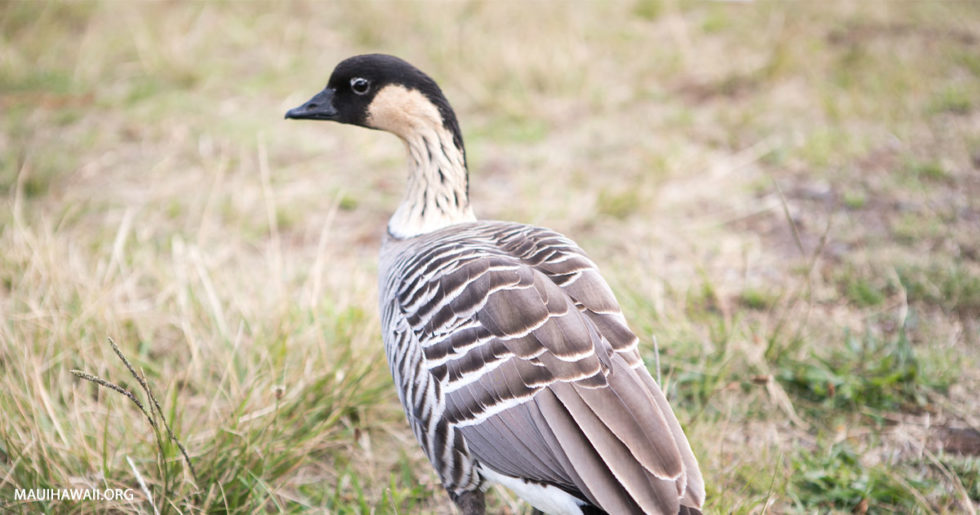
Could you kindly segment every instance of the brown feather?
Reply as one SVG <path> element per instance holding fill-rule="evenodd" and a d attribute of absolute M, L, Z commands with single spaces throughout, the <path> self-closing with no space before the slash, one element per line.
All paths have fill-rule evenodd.
<path fill-rule="evenodd" d="M 703 479 L 695 456 L 680 424 L 672 412 L 666 398 L 660 388 L 649 374 L 640 374 L 647 386 L 649 391 L 662 412 L 670 415 L 666 417 L 675 442 L 680 452 L 685 465 L 686 483 L 681 501 L 683 505 L 699 508 L 703 505 L 705 497 L 705 489 Z"/>
<path fill-rule="evenodd" d="M 579 396 L 608 428 L 629 450 L 633 457 L 641 463 L 648 471 L 659 479 L 673 481 L 679 478 L 684 469 L 680 453 L 666 419 L 660 408 L 645 391 L 644 385 L 637 376 L 647 372 L 628 369 L 620 356 L 612 356 L 613 366 L 607 378 L 610 387 L 601 389 L 575 388 Z"/>
<path fill-rule="evenodd" d="M 626 425 L 622 422 L 630 418 L 628 412 L 619 412 L 614 420 L 601 420 L 580 395 L 581 390 L 567 384 L 556 384 L 550 388 L 572 417 L 587 439 L 592 449 L 585 449 L 597 455 L 627 492 L 632 502 L 637 504 L 644 513 L 676 513 L 679 507 L 679 501 L 674 482 L 661 480 L 653 476 L 632 456 L 630 451 L 620 438 L 624 437 L 616 431 Z M 600 500 L 600 506 L 609 511 L 602 499 L 605 492 L 593 488 L 593 492 Z M 613 425 L 617 429 L 612 431 L 607 424 Z"/>
<path fill-rule="evenodd" d="M 637 339 L 626 324 L 611 290 L 585 255 L 566 238 L 546 230 L 514 224 L 487 222 L 459 225 L 402 242 L 389 242 L 386 263 L 399 263 L 401 277 L 387 323 L 406 323 L 418 342 L 429 373 L 440 384 L 443 407 L 440 411 L 474 463 L 505 475 L 555 486 L 610 513 L 677 512 L 682 504 L 697 509 L 703 500 L 703 485 L 693 454 L 662 392 L 644 368 L 636 348 Z M 449 469 L 439 473 L 450 492 L 457 488 Z M 425 398 L 413 395 L 414 403 Z"/>

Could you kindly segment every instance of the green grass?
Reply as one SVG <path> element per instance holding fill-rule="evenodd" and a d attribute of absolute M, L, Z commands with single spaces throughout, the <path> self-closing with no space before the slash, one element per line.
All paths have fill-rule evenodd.
<path fill-rule="evenodd" d="M 974 317 L 980 314 L 980 273 L 961 264 L 944 265 L 940 263 L 934 263 L 926 267 L 911 266 L 900 269 L 899 275 L 910 299 L 927 305 L 931 305 L 952 313 Z"/>
<path fill-rule="evenodd" d="M 748 309 L 755 310 L 766 310 L 776 305 L 779 299 L 767 291 L 751 288 L 747 288 L 740 293 L 739 300 L 741 305 Z"/>
<path fill-rule="evenodd" d="M 862 337 L 849 333 L 843 336 L 844 344 L 825 355 L 807 356 L 803 359 L 791 358 L 780 360 L 780 379 L 801 399 L 818 405 L 817 411 L 829 410 L 856 410 L 870 413 L 917 410 L 926 404 L 929 393 L 946 391 L 960 371 L 948 366 L 950 360 L 946 359 L 933 363 L 923 363 L 903 331 L 890 342 L 866 332 Z M 928 354 L 929 359 L 941 359 L 944 357 Z"/>
<path fill-rule="evenodd" d="M 820 447 L 816 453 L 800 453 L 794 466 L 804 472 L 791 479 L 786 492 L 793 501 L 794 507 L 803 510 L 816 510 L 822 512 L 834 510 L 851 511 L 859 508 L 863 503 L 865 507 L 874 506 L 876 510 L 900 510 L 904 508 L 928 509 L 928 506 L 921 506 L 912 491 L 934 489 L 935 485 L 914 477 L 898 478 L 886 465 L 866 466 L 860 462 L 860 454 L 844 442 Z"/>
<path fill-rule="evenodd" d="M 335 62 L 356 52 L 395 52 L 434 75 L 454 104 L 466 136 L 474 207 L 483 219 L 511 219 L 553 227 L 576 239 L 603 269 L 690 438 L 708 483 L 707 513 L 965 513 L 980 506 L 978 457 L 944 452 L 936 427 L 978 427 L 980 312 L 980 183 L 976 182 L 979 9 L 970 2 L 833 3 L 682 3 L 644 0 L 556 9 L 552 3 L 213 3 L 171 4 L 0 2 L 0 397 L 0 512 L 211 512 L 452 513 L 452 507 L 405 422 L 381 349 L 375 292 L 378 237 L 402 193 L 405 148 L 391 135 L 331 125 L 284 122 L 281 114 L 321 88 Z M 13 503 L 17 488 L 132 488 L 133 501 Z M 130 399 L 71 374 L 80 369 L 130 390 L 147 406 L 146 394 L 106 342 L 115 341 L 161 403 L 154 427 Z M 505 491 L 489 497 L 491 513 L 530 511 Z M 197 479 L 160 423 L 165 419 L 187 451 Z"/>

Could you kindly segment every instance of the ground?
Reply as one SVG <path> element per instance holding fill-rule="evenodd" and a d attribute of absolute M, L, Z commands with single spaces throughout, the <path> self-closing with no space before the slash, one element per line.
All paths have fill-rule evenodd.
<path fill-rule="evenodd" d="M 707 513 L 974 512 L 980 502 L 980 85 L 980 4 L 969 2 L 643 2 L 370 3 L 366 2 L 76 3 L 0 2 L 0 403 L 0 503 L 5 511 L 236 512 L 318 510 L 342 513 L 449 513 L 453 510 L 404 421 L 384 360 L 376 304 L 376 253 L 385 222 L 399 200 L 405 172 L 404 147 L 391 135 L 336 124 L 283 121 L 283 113 L 321 89 L 335 63 L 354 53 L 397 53 L 437 79 L 458 112 L 467 146 L 473 202 L 479 217 L 545 225 L 568 234 L 592 255 L 616 292 L 696 451 L 707 481 Z M 131 489 L 133 500 L 16 502 L 17 489 Z M 504 490 L 489 496 L 494 513 L 528 513 L 528 508 Z M 120 386 L 143 405 L 86 379 L 83 372 Z M 135 376 L 114 352 L 109 337 L 132 364 Z"/>

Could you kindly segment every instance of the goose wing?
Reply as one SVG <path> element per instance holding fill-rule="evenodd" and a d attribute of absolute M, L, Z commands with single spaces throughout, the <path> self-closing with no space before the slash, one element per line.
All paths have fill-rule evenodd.
<path fill-rule="evenodd" d="M 682 431 L 663 394 L 644 366 L 636 349 L 637 338 L 628 328 L 612 293 L 594 265 L 572 241 L 548 230 L 513 224 L 495 224 L 457 239 L 448 238 L 418 254 L 397 296 L 402 313 L 422 349 L 424 366 L 440 386 L 441 419 L 462 436 L 468 451 L 481 465 L 501 474 L 555 486 L 605 510 L 616 513 L 677 512 L 681 504 L 700 508 L 704 493 L 698 466 Z"/>

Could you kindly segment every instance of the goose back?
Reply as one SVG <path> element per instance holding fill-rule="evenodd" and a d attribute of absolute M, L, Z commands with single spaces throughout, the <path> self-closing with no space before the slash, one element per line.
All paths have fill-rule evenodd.
<path fill-rule="evenodd" d="M 414 433 L 450 494 L 474 490 L 484 475 L 498 474 L 559 488 L 582 502 L 615 513 L 659 512 L 676 514 L 682 505 L 700 507 L 705 492 L 694 456 L 659 386 L 644 367 L 637 349 L 637 338 L 628 327 L 613 294 L 592 261 L 568 238 L 546 229 L 513 223 L 484 221 L 457 224 L 410 239 L 386 238 L 381 250 L 379 286 L 383 333 L 390 368 Z"/>

